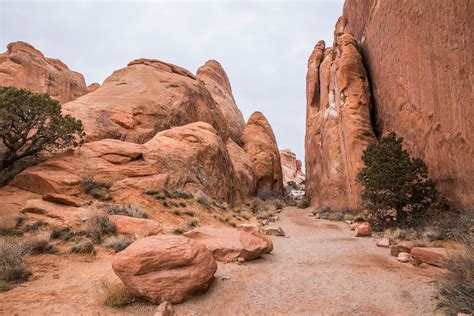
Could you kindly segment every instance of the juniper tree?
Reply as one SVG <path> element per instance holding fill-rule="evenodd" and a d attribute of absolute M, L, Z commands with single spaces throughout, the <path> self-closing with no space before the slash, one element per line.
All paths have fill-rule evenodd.
<path fill-rule="evenodd" d="M 58 101 L 52 99 L 46 94 L 40 94 L 21 89 L 10 87 L 0 87 L 0 139 L 3 143 L 4 148 L 0 148 L 0 165 L 2 173 L 12 168 L 15 163 L 24 158 L 37 155 L 41 151 L 51 151 L 81 146 L 84 134 L 82 122 L 68 115 L 61 115 L 61 107 Z"/>
<path fill-rule="evenodd" d="M 438 193 L 435 187 L 435 183 L 429 178 L 426 164 L 420 158 L 411 158 L 406 150 L 402 148 L 403 138 L 398 138 L 395 133 L 391 132 L 378 143 L 370 144 L 363 153 L 362 158 L 365 165 L 360 171 L 356 179 L 363 186 L 362 199 L 369 213 L 369 219 L 374 226 L 381 228 L 392 226 L 414 226 L 420 223 L 423 218 L 438 199 Z"/>

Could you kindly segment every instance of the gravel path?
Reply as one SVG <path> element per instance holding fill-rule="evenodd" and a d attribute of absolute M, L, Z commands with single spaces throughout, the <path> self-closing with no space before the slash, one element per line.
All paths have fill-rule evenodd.
<path fill-rule="evenodd" d="M 279 224 L 290 238 L 274 237 L 274 251 L 260 259 L 240 266 L 236 264 L 220 264 L 215 281 L 205 295 L 198 296 L 175 307 L 179 315 L 322 315 L 346 315 L 350 314 L 367 315 L 422 315 L 433 314 L 433 308 L 431 279 L 420 274 L 422 269 L 415 268 L 408 264 L 398 263 L 395 258 L 389 256 L 388 249 L 376 247 L 373 238 L 355 238 L 345 223 L 338 223 L 307 217 L 308 211 L 287 207 L 281 214 Z M 222 277 L 231 277 L 225 281 Z"/>

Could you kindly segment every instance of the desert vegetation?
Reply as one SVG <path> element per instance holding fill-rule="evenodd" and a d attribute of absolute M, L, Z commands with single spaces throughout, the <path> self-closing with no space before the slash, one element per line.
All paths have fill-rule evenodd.
<path fill-rule="evenodd" d="M 43 151 L 55 151 L 78 147 L 82 144 L 84 133 L 81 121 L 67 115 L 61 115 L 61 107 L 58 101 L 52 100 L 48 94 L 40 94 L 12 87 L 0 87 L 0 138 L 3 144 L 3 151 L 0 156 L 1 177 L 0 182 L 5 183 L 25 167 L 25 160 L 30 158 L 29 164 L 34 163 L 39 153 Z"/>

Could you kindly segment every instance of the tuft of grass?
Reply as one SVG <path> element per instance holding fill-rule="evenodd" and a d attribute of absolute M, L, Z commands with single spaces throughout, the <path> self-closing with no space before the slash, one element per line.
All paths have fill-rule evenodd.
<path fill-rule="evenodd" d="M 183 212 L 177 209 L 173 211 L 174 214 L 178 216 L 184 215 L 183 214 Z"/>
<path fill-rule="evenodd" d="M 50 243 L 50 236 L 45 234 L 26 240 L 25 243 L 25 248 L 26 246 L 29 250 L 29 254 L 33 254 L 53 253 L 57 251 L 56 250 L 54 246 Z"/>
<path fill-rule="evenodd" d="M 195 197 L 191 194 L 183 191 L 176 190 L 172 191 L 165 189 L 161 191 L 159 190 L 148 190 L 144 192 L 144 193 L 153 197 L 156 199 L 163 200 L 167 198 L 174 199 L 192 199 Z"/>
<path fill-rule="evenodd" d="M 242 218 L 244 218 L 246 220 L 250 220 L 252 217 L 252 215 L 248 212 L 242 212 L 241 214 Z"/>
<path fill-rule="evenodd" d="M 184 202 L 179 202 L 179 206 L 181 207 L 185 207 L 188 205 Z"/>
<path fill-rule="evenodd" d="M 436 296 L 437 302 L 437 307 L 444 310 L 449 315 L 455 315 L 458 313 L 470 314 L 474 312 L 474 241 L 468 240 L 458 249 L 454 250 L 449 254 L 447 259 L 444 263 L 444 267 L 448 273 L 441 274 L 438 278 L 436 284 L 437 292 Z"/>
<path fill-rule="evenodd" d="M 353 222 L 358 223 L 366 222 L 367 220 L 365 216 L 363 215 L 357 215 L 353 218 Z"/>
<path fill-rule="evenodd" d="M 24 231 L 27 232 L 34 232 L 45 226 L 49 225 L 48 224 L 41 220 L 39 220 L 32 223 L 29 223 L 24 226 Z"/>
<path fill-rule="evenodd" d="M 148 212 L 141 207 L 141 206 L 134 204 L 119 205 L 111 204 L 107 204 L 106 206 L 105 204 L 105 209 L 109 215 L 120 215 L 138 218 L 149 218 Z"/>
<path fill-rule="evenodd" d="M 177 235 L 181 235 L 187 231 L 188 230 L 182 227 L 178 227 L 174 229 L 173 232 L 173 233 Z"/>
<path fill-rule="evenodd" d="M 266 219 L 271 218 L 269 217 L 273 216 L 273 212 L 269 211 L 263 211 L 265 212 L 261 212 L 256 215 L 256 218 L 259 219 L 263 220 Z"/>
<path fill-rule="evenodd" d="M 50 235 L 51 239 L 60 239 L 65 240 L 67 241 L 71 239 L 75 236 L 75 232 L 69 227 L 54 227 L 52 230 Z"/>
<path fill-rule="evenodd" d="M 280 210 L 284 208 L 285 206 L 285 202 L 283 200 L 279 199 L 274 199 L 272 202 L 276 210 Z"/>
<path fill-rule="evenodd" d="M 197 202 L 202 206 L 208 210 L 211 210 L 213 207 L 210 200 L 205 194 L 201 193 L 196 199 Z"/>
<path fill-rule="evenodd" d="M 93 243 L 88 239 L 84 239 L 86 238 L 83 239 L 78 241 L 71 247 L 70 251 L 71 253 L 90 254 L 95 254 L 95 248 Z"/>
<path fill-rule="evenodd" d="M 90 195 L 96 199 L 104 201 L 111 200 L 112 198 L 108 191 L 111 187 L 112 185 L 111 183 L 103 182 L 96 181 L 92 179 L 86 178 L 81 181 L 81 187 L 83 192 Z"/>
<path fill-rule="evenodd" d="M 188 228 L 194 228 L 199 226 L 200 224 L 200 222 L 198 218 L 197 217 L 193 217 L 188 224 Z"/>
<path fill-rule="evenodd" d="M 122 283 L 112 283 L 106 280 L 103 280 L 101 286 L 105 297 L 104 304 L 108 306 L 115 307 L 122 307 L 131 304 L 135 302 L 135 298 L 126 288 Z"/>
<path fill-rule="evenodd" d="M 104 245 L 107 249 L 108 248 L 115 250 L 115 252 L 118 252 L 123 250 L 129 246 L 130 244 L 134 242 L 135 238 L 131 236 L 120 235 L 118 236 L 114 236 L 109 239 Z"/>
<path fill-rule="evenodd" d="M 195 216 L 195 212 L 191 210 L 185 210 L 184 213 L 185 214 L 189 216 L 193 217 Z"/>
<path fill-rule="evenodd" d="M 29 268 L 24 260 L 24 258 L 30 251 L 29 247 L 15 238 L 9 237 L 0 238 L 0 287 L 2 290 L 6 290 L 10 288 L 10 284 L 20 283 L 26 281 L 31 274 Z"/>
<path fill-rule="evenodd" d="M 77 235 L 84 236 L 88 237 L 96 243 L 100 243 L 105 235 L 115 234 L 116 230 L 115 225 L 111 222 L 108 216 L 99 215 L 98 213 L 93 214 L 85 221 L 83 229 L 77 233 Z"/>

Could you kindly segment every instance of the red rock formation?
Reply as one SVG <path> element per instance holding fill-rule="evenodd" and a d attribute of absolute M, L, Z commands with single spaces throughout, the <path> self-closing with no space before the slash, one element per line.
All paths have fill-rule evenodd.
<path fill-rule="evenodd" d="M 99 87 L 100 89 L 100 84 L 95 82 L 87 86 L 88 93 L 92 92 L 98 89 Z"/>
<path fill-rule="evenodd" d="M 370 114 L 370 92 L 368 80 L 359 49 L 355 40 L 350 34 L 339 33 L 335 34 L 335 48 L 325 49 L 323 40 L 317 43 L 308 61 L 307 86 L 307 126 L 305 143 L 306 169 L 306 194 L 310 199 L 312 206 L 319 207 L 330 206 L 333 210 L 356 209 L 361 208 L 360 194 L 361 188 L 357 185 L 355 180 L 358 170 L 362 165 L 361 158 L 362 152 L 370 142 L 375 141 L 375 136 L 372 130 Z"/>
<path fill-rule="evenodd" d="M 296 159 L 296 154 L 289 149 L 280 150 L 280 157 L 282 165 L 283 183 L 286 186 L 288 182 L 292 181 L 298 184 L 305 180 L 305 176 L 302 170 L 302 164 L 301 160 Z"/>
<path fill-rule="evenodd" d="M 229 134 L 236 143 L 240 143 L 240 138 L 245 127 L 245 122 L 241 112 L 237 106 L 234 99 L 229 79 L 226 73 L 219 62 L 213 60 L 209 60 L 197 70 L 197 79 L 201 80 L 210 93 L 216 104 L 221 110 L 225 119 L 229 130 Z"/>
<path fill-rule="evenodd" d="M 64 63 L 59 60 L 45 57 L 41 52 L 35 49 L 32 45 L 22 42 L 12 42 L 7 47 L 7 51 L 0 55 L 0 86 L 11 86 L 28 90 L 39 93 L 47 93 L 53 98 L 62 103 L 70 101 L 87 93 L 87 87 L 83 76 L 79 73 L 70 70 Z"/>
<path fill-rule="evenodd" d="M 207 122 L 213 126 L 225 141 L 228 136 L 227 127 L 222 113 L 201 81 L 197 80 L 189 71 L 174 65 L 155 60 L 141 59 L 130 62 L 128 66 L 116 71 L 106 79 L 100 88 L 78 99 L 63 106 L 63 112 L 71 115 L 81 120 L 84 126 L 86 134 L 86 141 L 91 141 L 110 138 L 142 143 L 150 139 L 158 132 L 175 126 L 179 126 L 199 121 Z"/>
<path fill-rule="evenodd" d="M 50 159 L 45 162 L 25 170 L 14 178 L 12 183 L 22 189 L 42 194 L 52 192 L 67 194 L 79 193 L 81 189 L 81 181 L 92 178 L 99 182 L 111 183 L 110 191 L 115 197 L 128 196 L 134 191 L 141 192 L 152 189 L 179 189 L 195 193 L 202 192 L 216 199 L 233 204 L 243 201 L 247 198 L 245 191 L 236 187 L 242 183 L 235 171 L 224 142 L 211 125 L 203 122 L 197 122 L 160 132 L 145 144 L 139 144 L 109 139 L 84 144 L 79 150 L 67 152 Z"/>
<path fill-rule="evenodd" d="M 438 189 L 453 205 L 461 207 L 474 207 L 474 113 L 472 84 L 474 43 L 472 35 L 473 25 L 472 11 L 473 7 L 471 0 L 447 1 L 420 0 L 416 1 L 403 0 L 399 1 L 359 0 L 345 2 L 343 16 L 338 23 L 337 28 L 346 32 L 353 33 L 363 51 L 371 82 L 374 101 L 378 115 L 378 124 L 382 133 L 392 130 L 405 138 L 404 145 L 410 153 L 426 161 L 431 176 L 437 183 Z"/>
<path fill-rule="evenodd" d="M 266 118 L 261 112 L 255 112 L 250 116 L 242 136 L 243 146 L 255 169 L 257 180 L 257 193 L 261 193 L 268 190 L 271 190 L 280 194 L 283 194 L 283 178 L 280 157 L 275 137 L 272 129 Z"/>

